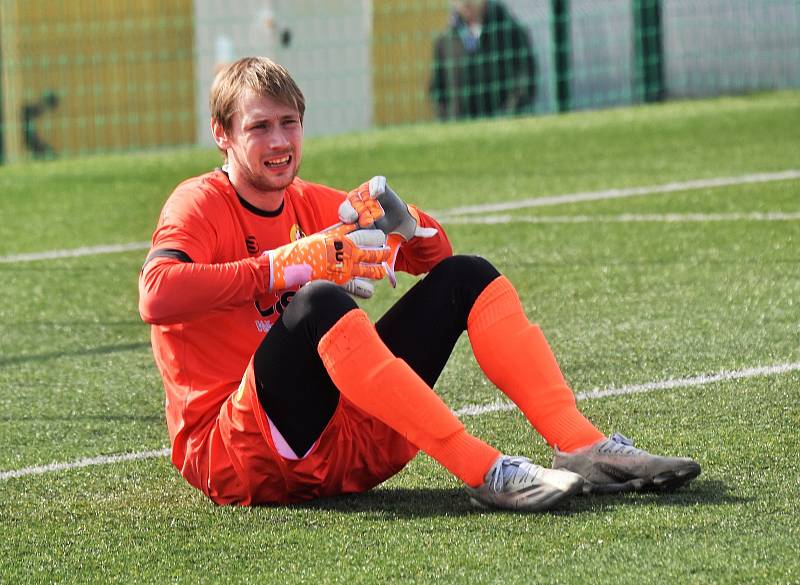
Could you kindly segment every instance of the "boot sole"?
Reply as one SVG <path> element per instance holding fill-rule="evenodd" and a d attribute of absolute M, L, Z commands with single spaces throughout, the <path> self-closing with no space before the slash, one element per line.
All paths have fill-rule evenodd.
<path fill-rule="evenodd" d="M 623 482 L 615 483 L 593 483 L 585 480 L 583 487 L 584 495 L 595 494 L 604 494 L 651 490 L 669 492 L 676 490 L 694 479 L 700 475 L 701 469 L 699 465 L 691 465 L 678 470 L 664 472 L 650 478 L 637 478 Z"/>

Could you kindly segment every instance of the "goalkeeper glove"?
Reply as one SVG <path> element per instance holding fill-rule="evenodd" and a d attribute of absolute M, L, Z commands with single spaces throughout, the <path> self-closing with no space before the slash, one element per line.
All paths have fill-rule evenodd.
<path fill-rule="evenodd" d="M 302 285 L 314 280 L 324 279 L 351 288 L 350 292 L 357 295 L 363 288 L 350 282 L 356 277 L 377 280 L 387 276 L 386 264 L 390 251 L 386 244 L 386 236 L 380 230 L 356 230 L 355 225 L 343 225 L 308 236 L 265 253 L 269 257 L 270 273 L 269 287 L 272 292 Z"/>
<path fill-rule="evenodd" d="M 376 176 L 349 193 L 346 200 L 341 204 L 338 211 L 340 220 L 345 224 L 356 224 L 363 228 L 374 227 L 388 235 L 387 241 L 390 251 L 387 267 L 387 275 L 392 286 L 397 286 L 394 268 L 400 245 L 414 237 L 430 238 L 437 234 L 438 229 L 421 227 L 418 211 L 412 206 L 408 205 L 387 185 L 385 176 Z"/>
<path fill-rule="evenodd" d="M 348 193 L 347 200 L 341 204 L 338 211 L 340 220 L 346 224 L 355 223 L 362 228 L 375 227 L 388 235 L 397 234 L 402 237 L 403 241 L 408 241 L 414 237 L 421 237 L 426 238 L 434 236 L 438 231 L 434 228 L 419 227 L 419 217 L 416 211 L 412 212 L 408 205 L 387 185 L 386 178 L 382 176 L 377 176 Z"/>

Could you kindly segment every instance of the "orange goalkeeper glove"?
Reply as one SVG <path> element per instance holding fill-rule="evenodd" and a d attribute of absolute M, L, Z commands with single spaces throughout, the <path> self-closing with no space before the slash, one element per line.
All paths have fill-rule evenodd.
<path fill-rule="evenodd" d="M 403 200 L 387 185 L 386 178 L 382 176 L 375 176 L 369 181 L 348 193 L 347 198 L 340 206 L 338 212 L 340 220 L 346 224 L 356 224 L 362 228 L 376 227 L 388 235 L 399 234 L 405 242 L 415 237 L 429 238 L 437 234 L 436 228 L 425 228 L 419 226 L 419 217 L 416 211 L 412 212 Z"/>
<path fill-rule="evenodd" d="M 415 207 L 408 205 L 387 185 L 385 176 L 376 176 L 349 193 L 346 200 L 340 206 L 338 212 L 340 220 L 345 224 L 356 224 L 363 228 L 374 227 L 388 235 L 387 242 L 391 252 L 387 264 L 387 275 L 392 286 L 396 286 L 394 267 L 401 244 L 415 237 L 429 238 L 437 234 L 438 229 L 420 227 L 419 214 Z"/>
<path fill-rule="evenodd" d="M 267 252 L 270 265 L 270 290 L 275 291 L 302 285 L 313 280 L 327 280 L 346 287 L 355 277 L 377 280 L 384 278 L 387 274 L 386 264 L 390 251 L 386 244 L 386 236 L 380 230 L 356 230 L 355 225 L 343 225 L 305 237 L 291 243 Z"/>

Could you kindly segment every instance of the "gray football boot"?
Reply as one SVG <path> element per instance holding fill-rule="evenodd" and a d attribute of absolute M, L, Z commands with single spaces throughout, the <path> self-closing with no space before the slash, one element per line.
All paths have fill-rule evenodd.
<path fill-rule="evenodd" d="M 646 489 L 675 490 L 698 476 L 701 471 L 700 465 L 692 459 L 684 457 L 668 457 L 653 455 L 635 447 L 632 441 L 619 434 L 615 434 L 610 437 L 571 453 L 561 452 L 556 447 L 553 468 L 567 470 L 581 475 L 585 481 L 583 488 L 584 493 L 611 493 Z"/>
<path fill-rule="evenodd" d="M 516 457 L 500 455 L 486 474 L 483 484 L 477 488 L 467 487 L 467 491 L 474 506 L 481 508 L 492 508 L 531 512 L 547 510 L 563 499 L 581 491 L 584 482 L 581 476 L 571 472 L 548 469 L 535 464 L 525 457 Z"/>

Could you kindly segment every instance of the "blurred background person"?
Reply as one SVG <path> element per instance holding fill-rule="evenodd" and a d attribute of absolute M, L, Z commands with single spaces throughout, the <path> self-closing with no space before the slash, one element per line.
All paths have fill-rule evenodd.
<path fill-rule="evenodd" d="M 437 37 L 434 47 L 433 68 L 430 85 L 430 92 L 439 120 L 529 113 L 533 111 L 536 65 L 528 30 L 515 19 L 504 5 L 495 0 L 460 0 L 453 2 L 453 10 L 447 30 Z"/>

